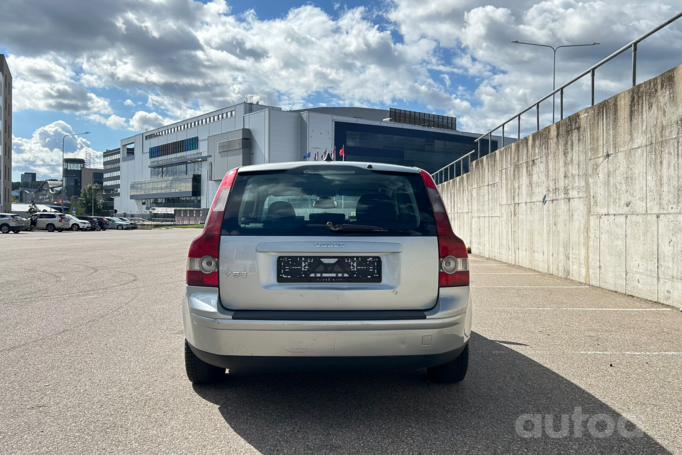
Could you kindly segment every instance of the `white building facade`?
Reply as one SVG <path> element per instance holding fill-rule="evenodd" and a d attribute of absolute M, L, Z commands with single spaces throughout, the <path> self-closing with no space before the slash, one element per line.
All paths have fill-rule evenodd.
<path fill-rule="evenodd" d="M 298 111 L 284 111 L 278 107 L 245 102 L 123 139 L 120 146 L 120 194 L 114 198 L 114 207 L 119 214 L 140 215 L 153 218 L 153 214 L 178 209 L 208 209 L 222 178 L 232 168 L 255 164 L 321 159 L 324 154 L 334 151 L 336 160 L 380 162 L 422 167 L 431 173 L 474 149 L 477 134 L 456 131 L 454 118 L 407 112 L 409 116 L 399 116 L 405 121 L 429 126 L 392 122 L 389 116 L 399 117 L 394 111 L 347 107 L 316 108 Z M 500 139 L 493 136 L 492 151 L 497 150 Z M 481 148 L 487 152 L 488 146 L 486 141 Z M 345 156 L 339 156 L 343 147 Z"/>

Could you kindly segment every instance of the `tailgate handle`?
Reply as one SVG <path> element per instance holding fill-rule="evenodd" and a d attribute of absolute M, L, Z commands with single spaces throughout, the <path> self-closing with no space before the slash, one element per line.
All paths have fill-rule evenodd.
<path fill-rule="evenodd" d="M 260 253 L 310 253 L 333 254 L 356 253 L 399 253 L 403 252 L 402 244 L 398 243 L 379 242 L 337 241 L 311 241 L 307 242 L 266 242 L 257 244 L 256 251 Z"/>

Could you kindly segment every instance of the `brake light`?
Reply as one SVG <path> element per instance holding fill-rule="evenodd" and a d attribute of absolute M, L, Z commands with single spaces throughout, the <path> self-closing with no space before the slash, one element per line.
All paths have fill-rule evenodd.
<path fill-rule="evenodd" d="M 440 270 L 439 273 L 439 287 L 469 286 L 470 281 L 468 265 L 468 256 L 466 246 L 462 240 L 454 234 L 448 216 L 441 198 L 434 181 L 426 171 L 420 169 L 420 173 L 426 187 L 433 210 L 438 233 Z"/>
<path fill-rule="evenodd" d="M 187 285 L 194 286 L 218 287 L 218 257 L 223 218 L 230 191 L 238 171 L 237 167 L 225 175 L 217 191 L 205 223 L 204 228 L 200 236 L 193 240 L 189 250 L 186 278 Z"/>

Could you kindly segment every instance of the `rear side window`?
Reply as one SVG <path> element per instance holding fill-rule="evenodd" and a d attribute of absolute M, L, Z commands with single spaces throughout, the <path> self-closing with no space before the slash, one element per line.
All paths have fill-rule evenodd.
<path fill-rule="evenodd" d="M 348 166 L 333 165 L 326 169 L 320 166 L 306 166 L 283 171 L 269 171 L 239 174 L 230 194 L 223 224 L 222 235 L 273 236 L 437 236 L 433 213 L 423 181 L 420 174 L 384 172 Z"/>

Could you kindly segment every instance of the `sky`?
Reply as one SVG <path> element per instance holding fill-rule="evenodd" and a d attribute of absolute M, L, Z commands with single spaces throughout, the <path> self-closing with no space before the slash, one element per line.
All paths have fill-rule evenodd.
<path fill-rule="evenodd" d="M 39 178 L 58 178 L 63 134 L 87 132 L 91 134 L 65 140 L 66 156 L 83 157 L 90 151 L 100 164 L 102 151 L 118 147 L 121 139 L 159 126 L 246 100 L 250 96 L 262 103 L 292 109 L 320 106 L 394 107 L 455 116 L 460 130 L 484 133 L 552 91 L 552 49 L 512 44 L 511 40 L 557 45 L 599 42 L 598 46 L 559 49 L 557 53 L 557 86 L 565 82 L 682 10 L 679 0 L 613 0 L 591 1 L 557 0 L 376 0 L 372 1 L 218 0 L 1 0 L 0 5 L 0 52 L 6 55 L 13 78 L 13 180 L 18 181 L 22 172 L 37 172 Z M 642 82 L 682 63 L 682 19 L 639 45 L 638 81 Z M 630 53 L 626 52 L 597 71 L 597 102 L 614 95 L 630 86 Z M 566 89 L 565 113 L 571 114 L 589 105 L 589 77 Z M 552 106 L 550 101 L 541 104 L 541 126 L 552 123 Z M 522 119 L 523 130 L 529 132 L 536 121 L 531 113 Z"/>

